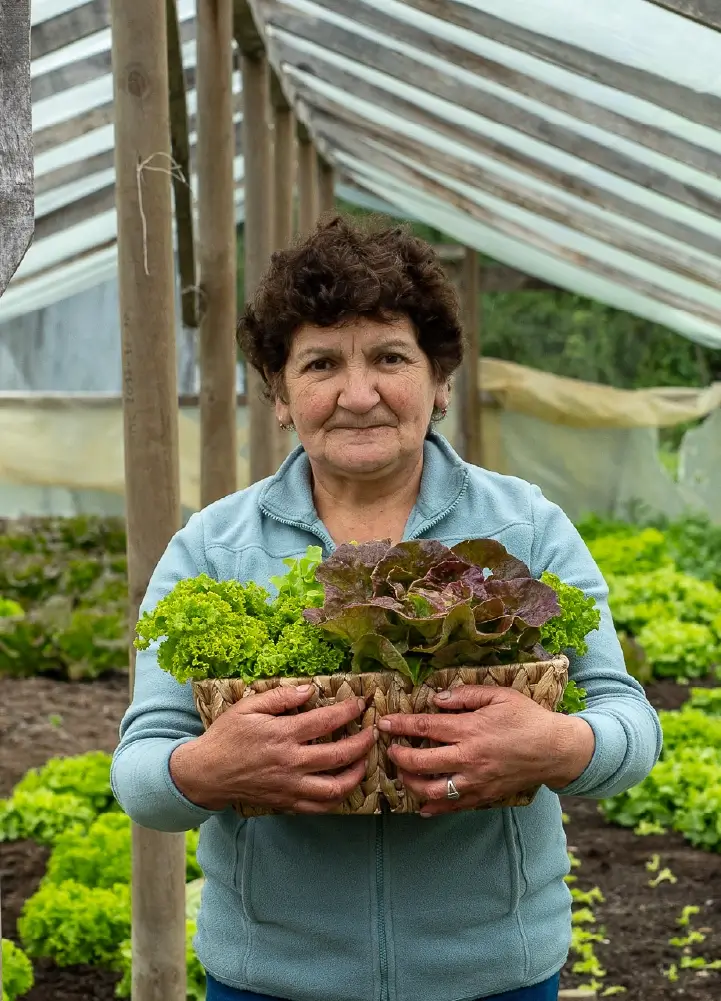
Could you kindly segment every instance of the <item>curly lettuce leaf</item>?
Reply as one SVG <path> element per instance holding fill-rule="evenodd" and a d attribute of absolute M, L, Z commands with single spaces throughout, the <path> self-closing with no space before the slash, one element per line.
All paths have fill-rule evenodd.
<path fill-rule="evenodd" d="M 544 572 L 541 580 L 556 592 L 561 613 L 548 621 L 542 628 L 541 641 L 544 648 L 551 654 L 556 654 L 566 651 L 572 651 L 581 656 L 587 653 L 588 645 L 585 638 L 590 633 L 598 629 L 600 625 L 600 612 L 596 607 L 595 599 L 591 596 L 587 597 L 581 589 L 562 582 L 558 576 L 549 572 Z"/>
<path fill-rule="evenodd" d="M 437 667 L 474 663 L 508 663 L 524 655 L 535 656 L 540 638 L 540 628 L 561 611 L 553 588 L 532 578 L 527 567 L 495 540 L 472 540 L 450 549 L 436 540 L 415 540 L 392 545 L 387 542 L 342 546 L 318 568 L 317 575 L 325 587 L 325 603 L 304 613 L 306 620 L 351 647 L 354 670 L 398 670 L 415 679 Z"/>

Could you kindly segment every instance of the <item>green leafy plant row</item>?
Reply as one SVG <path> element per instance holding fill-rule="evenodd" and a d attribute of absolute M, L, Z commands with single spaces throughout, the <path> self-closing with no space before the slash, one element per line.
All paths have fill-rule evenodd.
<path fill-rule="evenodd" d="M 76 824 L 87 828 L 100 813 L 118 809 L 110 785 L 110 756 L 102 752 L 90 752 L 81 756 L 50 759 L 41 769 L 30 769 L 14 788 L 10 797 L 0 801 L 0 841 L 31 839 L 43 844 L 53 844 L 59 835 Z"/>
<path fill-rule="evenodd" d="M 12 943 L 3 944 L 4 965 L 16 972 L 4 974 L 16 993 L 8 993 L 8 1001 L 21 997 L 32 984 L 31 959 L 48 958 L 60 966 L 82 964 L 102 966 L 122 974 L 116 990 L 117 997 L 131 997 L 130 893 L 131 869 L 131 821 L 117 809 L 110 786 L 110 756 L 99 751 L 73 757 L 52 759 L 42 768 L 29 770 L 14 788 L 9 799 L 0 802 L 0 841 L 29 838 L 51 847 L 47 870 L 36 893 L 26 901 L 17 927 L 24 952 Z M 203 876 L 196 859 L 199 831 L 188 831 L 186 840 L 188 1001 L 203 1001 L 205 994 L 205 974 L 192 948 Z"/>
<path fill-rule="evenodd" d="M 621 795 L 601 802 L 601 809 L 607 819 L 622 826 L 635 828 L 638 833 L 660 833 L 669 829 L 680 833 L 693 845 L 710 851 L 721 852 L 721 713 L 721 689 L 711 690 L 693 690 L 689 701 L 680 711 L 659 713 L 665 738 L 660 761 L 644 781 Z"/>
<path fill-rule="evenodd" d="M 634 572 L 657 569 L 664 565 L 672 564 L 682 572 L 713 583 L 721 588 L 721 525 L 712 524 L 705 516 L 693 514 L 676 520 L 655 516 L 643 509 L 629 511 L 628 519 L 607 519 L 596 516 L 585 517 L 576 527 L 609 572 L 615 572 L 604 557 L 604 549 L 611 556 L 615 544 L 617 553 L 642 558 L 643 562 L 635 564 Z M 619 555 L 616 572 L 626 573 L 633 564 L 621 563 Z M 622 541 L 643 535 L 641 542 L 631 543 Z M 599 549 L 594 544 L 603 538 L 610 541 Z"/>
<path fill-rule="evenodd" d="M 643 684 L 655 677 L 684 680 L 706 677 L 716 671 L 721 663 L 721 591 L 703 557 L 699 557 L 697 577 L 685 571 L 674 560 L 689 554 L 674 543 L 672 536 L 652 526 L 639 531 L 621 523 L 605 525 L 607 534 L 599 534 L 603 525 L 596 520 L 586 524 L 589 549 L 605 576 L 609 587 L 609 603 L 625 654 L 627 667 Z M 709 525 L 709 533 L 713 538 L 715 530 Z"/>

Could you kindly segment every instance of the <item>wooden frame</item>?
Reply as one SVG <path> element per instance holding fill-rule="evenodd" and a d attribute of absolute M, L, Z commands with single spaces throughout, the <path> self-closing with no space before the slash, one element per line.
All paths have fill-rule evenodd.
<path fill-rule="evenodd" d="M 292 35 L 326 48 L 336 55 L 340 55 L 448 102 L 462 107 L 486 119 L 506 126 L 570 155 L 581 159 L 640 186 L 721 220 L 721 200 L 694 186 L 683 182 L 619 151 L 583 136 L 571 129 L 534 114 L 511 102 L 479 89 L 472 88 L 457 78 L 426 66 L 420 68 L 418 62 L 409 56 L 385 46 L 372 44 L 362 36 L 320 19 L 300 14 L 291 14 L 274 6 L 270 12 L 270 23 Z M 353 0 L 344 0 L 343 6 L 354 8 Z"/>
<path fill-rule="evenodd" d="M 663 242 L 621 226 L 613 221 L 572 206 L 557 196 L 531 188 L 523 188 L 500 172 L 487 171 L 448 151 L 442 153 L 435 148 L 408 138 L 389 128 L 362 121 L 338 105 L 333 105 L 324 98 L 318 103 L 337 118 L 346 121 L 361 130 L 365 139 L 376 140 L 399 153 L 412 157 L 426 166 L 511 204 L 640 258 L 687 279 L 698 282 L 716 290 L 721 282 L 721 265 L 713 266 L 704 257 L 670 248 Z M 309 104 L 315 100 L 309 90 L 305 96 Z"/>
<path fill-rule="evenodd" d="M 721 8 L 716 0 L 649 0 L 654 4 L 713 29 L 721 30 Z"/>
<path fill-rule="evenodd" d="M 272 194 L 273 189 L 271 140 L 269 124 L 270 106 L 270 75 L 263 42 L 256 28 L 251 11 L 244 0 L 234 0 L 234 34 L 240 53 L 243 83 L 245 138 L 245 268 L 244 273 L 246 302 L 250 299 L 266 266 L 273 244 Z M 252 483 L 275 472 L 274 462 L 277 452 L 277 437 L 272 410 L 264 398 L 264 384 L 260 375 L 248 364 L 246 371 L 249 404 L 250 478 Z"/>
<path fill-rule="evenodd" d="M 395 39 L 471 72 L 479 77 L 590 124 L 717 177 L 721 177 L 721 155 L 652 125 L 623 115 L 498 62 L 448 41 L 430 31 L 413 25 L 358 0 L 323 0 L 324 9 L 349 17 L 355 22 L 373 29 L 387 37 Z M 462 7 L 459 15 L 458 4 L 448 4 L 440 13 L 445 21 L 453 22 L 466 16 Z M 429 70 L 420 63 L 416 71 L 421 86 Z M 694 4 L 699 0 L 678 0 L 679 5 Z M 418 7 L 425 6 L 411 1 L 409 6 Z"/>
<path fill-rule="evenodd" d="M 34 25 L 31 30 L 31 58 L 35 60 L 58 50 L 71 43 L 110 27 L 111 20 L 110 13 L 111 5 L 110 0 L 92 0 L 88 2 Z"/>
<path fill-rule="evenodd" d="M 518 170 L 597 206 L 655 230 L 664 235 L 717 257 L 721 257 L 721 239 L 608 190 L 601 189 L 572 173 L 552 166 L 510 146 L 467 129 L 462 138 L 462 143 L 475 152 Z M 379 106 L 399 119 L 425 128 L 459 142 L 458 127 L 440 116 L 328 63 L 323 66 L 322 78 L 340 90 L 346 90 L 370 104 Z M 298 69 L 306 74 L 319 75 L 318 68 L 307 63 L 307 56 L 292 45 L 290 39 L 273 36 L 268 43 L 278 62 L 292 67 L 289 74 L 295 88 L 310 94 L 307 84 L 298 83 L 292 69 Z M 313 90 L 312 99 L 318 107 L 329 100 Z"/>
<path fill-rule="evenodd" d="M 198 120 L 198 254 L 200 294 L 200 354 L 201 505 L 205 507 L 237 490 L 238 453 L 235 411 L 236 379 L 237 266 L 234 169 L 235 139 L 233 121 L 233 0 L 198 0 L 197 15 L 198 56 L 197 70 Z"/>
<path fill-rule="evenodd" d="M 721 326 L 721 312 L 638 276 L 628 274 L 596 257 L 581 253 L 562 245 L 524 224 L 512 221 L 464 196 L 441 182 L 427 176 L 422 170 L 399 161 L 389 154 L 369 145 L 337 121 L 316 115 L 313 120 L 316 132 L 337 149 L 343 149 L 352 156 L 356 156 L 361 164 L 365 162 L 384 172 L 444 201 L 488 227 L 535 248 L 550 256 L 564 261 L 671 307 L 688 313 L 716 326 Z"/>
<path fill-rule="evenodd" d="M 721 113 L 721 99 L 712 94 L 695 92 L 663 77 L 615 61 L 599 54 L 547 36 L 539 34 L 464 4 L 443 0 L 404 0 L 409 6 L 474 33 L 549 62 L 579 75 L 645 100 L 697 123 L 717 130 Z M 694 2 L 698 8 L 704 3 L 715 6 L 715 0 L 678 0 L 678 7 L 683 3 L 690 9 Z"/>
<path fill-rule="evenodd" d="M 139 606 L 154 568 L 181 521 L 179 471 L 175 345 L 175 287 L 170 176 L 167 170 L 144 170 L 144 166 L 167 166 L 170 154 L 166 0 L 113 0 L 112 9 L 115 108 L 118 268 L 122 343 L 125 481 L 130 622 L 137 621 Z M 185 835 L 162 833 L 132 825 L 132 994 L 134 1001 L 186 1001 L 185 916 Z M 135 649 L 130 644 L 130 696 L 134 686 Z"/>

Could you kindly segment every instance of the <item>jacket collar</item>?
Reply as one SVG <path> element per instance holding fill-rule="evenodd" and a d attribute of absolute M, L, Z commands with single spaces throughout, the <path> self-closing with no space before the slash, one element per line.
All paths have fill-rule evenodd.
<path fill-rule="evenodd" d="M 457 503 L 466 486 L 468 478 L 468 467 L 452 448 L 446 439 L 435 431 L 430 431 L 424 443 L 424 462 L 419 494 L 407 524 L 404 539 L 415 538 L 444 518 Z M 330 540 L 314 506 L 311 488 L 311 469 L 307 454 L 301 445 L 293 450 L 275 475 L 268 480 L 261 491 L 259 502 L 261 509 L 269 516 L 279 521 L 306 529 L 326 539 L 330 545 Z"/>

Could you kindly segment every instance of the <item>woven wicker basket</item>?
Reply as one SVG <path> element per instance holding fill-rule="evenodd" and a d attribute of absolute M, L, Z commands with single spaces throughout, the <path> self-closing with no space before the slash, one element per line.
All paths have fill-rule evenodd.
<path fill-rule="evenodd" d="M 437 692 L 461 685 L 484 685 L 515 688 L 552 712 L 561 700 L 568 677 L 569 662 L 565 656 L 560 656 L 548 661 L 492 667 L 462 667 L 436 671 L 422 685 L 414 686 L 410 679 L 396 672 L 383 672 L 363 674 L 341 674 L 297 679 L 277 678 L 257 681 L 249 685 L 239 679 L 213 679 L 192 683 L 195 703 L 205 729 L 234 703 L 251 694 L 264 692 L 279 685 L 297 686 L 312 681 L 317 689 L 309 701 L 294 712 L 311 710 L 353 697 L 363 697 L 368 707 L 362 717 L 336 732 L 329 739 L 335 740 L 358 733 L 361 728 L 372 726 L 384 715 L 399 713 L 439 713 L 433 698 Z M 385 808 L 395 813 L 417 813 L 421 809 L 418 800 L 402 787 L 387 751 L 391 740 L 400 741 L 382 732 L 371 753 L 364 780 L 336 813 L 361 815 L 382 813 Z M 271 809 L 236 803 L 233 808 L 244 817 L 262 816 L 279 812 Z M 524 806 L 531 803 L 537 791 L 533 789 L 493 805 L 498 806 Z M 401 738 L 402 742 L 415 747 L 431 747 L 428 740 Z"/>

